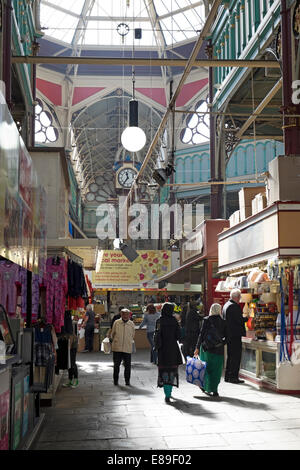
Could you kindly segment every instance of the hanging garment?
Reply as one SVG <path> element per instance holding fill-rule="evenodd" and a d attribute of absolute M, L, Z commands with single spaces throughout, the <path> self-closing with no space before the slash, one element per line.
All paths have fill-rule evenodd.
<path fill-rule="evenodd" d="M 19 266 L 15 264 L 8 261 L 0 261 L 0 302 L 7 311 L 9 315 L 15 315 L 16 311 L 17 297 L 17 286 L 16 284 L 19 280 Z"/>
<path fill-rule="evenodd" d="M 27 271 L 25 268 L 19 267 L 18 285 L 20 289 L 21 301 L 21 314 L 23 318 L 26 318 L 27 308 Z"/>
<path fill-rule="evenodd" d="M 52 326 L 48 324 L 41 323 L 34 326 L 35 332 L 35 340 L 34 347 L 35 359 L 34 361 L 36 366 L 46 366 L 48 361 L 50 357 L 53 353 L 54 344 L 53 339 Z"/>
<path fill-rule="evenodd" d="M 56 352 L 57 352 L 57 360 L 55 368 L 55 372 L 58 376 L 60 370 L 64 370 L 69 369 L 71 365 L 70 356 L 70 342 L 68 336 L 62 335 L 64 336 L 58 337 L 58 348 Z"/>
<path fill-rule="evenodd" d="M 60 332 L 61 327 L 64 323 L 64 317 L 66 298 L 68 288 L 67 275 L 67 262 L 62 258 L 59 259 L 59 263 L 53 258 L 49 258 L 46 263 L 46 274 L 45 278 L 46 290 L 46 318 L 47 322 L 53 324 L 56 332 Z"/>
<path fill-rule="evenodd" d="M 80 296 L 83 297 L 87 297 L 87 291 L 85 279 L 83 269 L 79 264 L 69 259 L 67 268 L 68 272 L 68 295 L 75 298 Z"/>
<path fill-rule="evenodd" d="M 34 324 L 37 320 L 39 311 L 40 299 L 40 292 L 41 288 L 43 285 L 43 279 L 40 275 L 36 274 L 33 274 L 32 281 L 32 321 Z"/>

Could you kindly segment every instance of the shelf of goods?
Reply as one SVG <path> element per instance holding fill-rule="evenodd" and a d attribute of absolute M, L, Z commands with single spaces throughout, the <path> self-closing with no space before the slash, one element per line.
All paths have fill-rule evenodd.
<path fill-rule="evenodd" d="M 132 313 L 132 321 L 136 324 L 134 325 L 138 325 L 142 322 L 143 318 L 143 313 L 142 306 L 140 305 L 129 305 L 129 309 Z"/>

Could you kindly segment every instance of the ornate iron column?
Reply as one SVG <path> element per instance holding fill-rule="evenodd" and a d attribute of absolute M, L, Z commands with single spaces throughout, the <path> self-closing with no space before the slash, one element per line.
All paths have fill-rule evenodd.
<path fill-rule="evenodd" d="M 212 114 L 210 114 L 210 181 L 217 181 L 219 172 L 216 168 L 216 127 L 215 116 Z M 221 218 L 222 198 L 222 185 L 216 185 L 212 184 L 210 188 L 210 208 L 211 218 L 214 219 Z M 214 75 L 213 68 L 209 66 L 209 108 L 212 112 L 213 94 L 213 89 L 214 81 L 213 77 Z M 213 47 L 210 39 L 208 45 L 206 49 L 206 53 L 209 59 L 213 59 Z"/>
<path fill-rule="evenodd" d="M 293 37 L 292 24 L 292 13 L 291 8 L 292 2 L 289 0 L 281 0 L 281 45 L 282 59 L 283 81 L 283 105 L 281 109 L 283 116 L 283 131 L 285 151 L 285 156 L 300 156 L 300 117 L 294 117 L 290 115 L 300 115 L 300 105 L 292 102 L 292 98 L 293 90 L 292 86 L 293 80 L 299 79 L 298 78 L 299 71 L 292 69 L 294 68 L 293 53 L 294 46 L 293 41 L 297 41 L 296 48 L 299 47 L 299 40 Z M 294 15 L 294 21 L 297 21 L 297 15 Z"/>
<path fill-rule="evenodd" d="M 31 146 L 34 147 L 35 145 L 35 111 L 36 91 L 36 69 L 37 65 L 36 64 L 32 64 L 32 91 L 33 101 L 32 114 L 31 135 Z M 40 47 L 39 43 L 37 42 L 35 38 L 32 44 L 32 55 L 37 57 Z"/>

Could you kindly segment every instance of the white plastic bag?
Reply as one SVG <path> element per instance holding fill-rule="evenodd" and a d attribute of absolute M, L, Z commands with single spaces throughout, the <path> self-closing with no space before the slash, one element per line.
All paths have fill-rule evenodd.
<path fill-rule="evenodd" d="M 84 328 L 81 328 L 79 331 L 79 339 L 80 339 L 84 338 L 85 334 L 85 332 Z"/>
<path fill-rule="evenodd" d="M 107 337 L 105 338 L 104 338 L 101 344 L 101 351 L 105 353 L 103 354 L 110 354 L 111 350 L 111 345 L 110 341 L 108 337 Z"/>

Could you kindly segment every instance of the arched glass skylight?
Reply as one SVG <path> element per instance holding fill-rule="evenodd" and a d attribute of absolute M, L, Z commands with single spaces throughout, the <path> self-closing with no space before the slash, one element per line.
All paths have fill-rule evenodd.
<path fill-rule="evenodd" d="M 52 124 L 53 119 L 51 114 L 49 111 L 45 110 L 43 104 L 41 100 L 37 99 L 37 103 L 38 103 L 35 107 L 35 143 L 53 143 L 57 141 L 58 137 L 58 131 Z"/>
<path fill-rule="evenodd" d="M 210 118 L 208 112 L 209 111 L 208 107 L 207 100 L 199 100 L 195 107 L 195 111 L 200 114 L 193 113 L 188 116 L 185 121 L 186 126 L 182 129 L 180 137 L 181 141 L 185 144 L 196 145 L 209 141 L 210 123 Z"/>
<path fill-rule="evenodd" d="M 166 46 L 191 39 L 196 37 L 205 20 L 205 10 L 203 2 L 188 0 L 154 0 L 150 3 L 146 0 L 63 0 L 41 0 L 41 14 L 40 23 L 46 37 L 68 44 L 73 44 L 79 41 L 82 46 L 133 46 L 147 46 L 162 45 L 162 40 Z M 128 34 L 123 36 L 118 33 L 118 26 L 121 22 L 129 26 Z M 135 29 L 141 29 L 141 38 L 137 39 L 135 33 Z"/>

